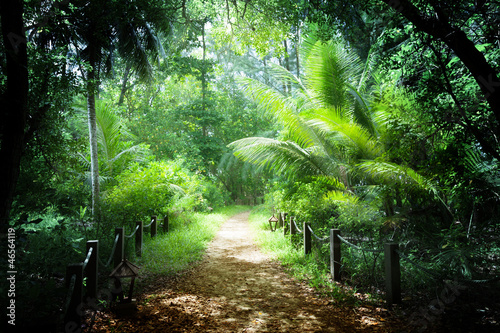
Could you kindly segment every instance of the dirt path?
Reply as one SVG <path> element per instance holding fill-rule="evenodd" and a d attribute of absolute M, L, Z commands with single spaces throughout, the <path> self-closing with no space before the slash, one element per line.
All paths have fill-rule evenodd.
<path fill-rule="evenodd" d="M 101 320 L 100 331 L 137 332 L 306 332 L 391 332 L 386 326 L 383 310 L 364 307 L 348 308 L 339 306 L 326 299 L 317 298 L 313 290 L 294 280 L 285 274 L 280 266 L 261 253 L 252 240 L 252 235 L 248 225 L 248 213 L 242 213 L 232 217 L 224 224 L 210 245 L 202 263 L 192 271 L 174 283 L 143 297 L 139 302 L 139 311 L 133 317 L 125 318 L 109 317 Z M 380 310 L 376 320 L 371 314 Z M 107 325 L 102 327 L 103 321 L 107 321 Z"/>

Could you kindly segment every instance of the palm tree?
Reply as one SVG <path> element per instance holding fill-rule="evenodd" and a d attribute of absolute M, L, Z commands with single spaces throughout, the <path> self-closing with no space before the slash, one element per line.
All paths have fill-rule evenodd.
<path fill-rule="evenodd" d="M 144 155 L 147 153 L 147 149 L 142 145 L 134 145 L 126 144 L 126 140 L 131 140 L 135 138 L 125 127 L 122 122 L 120 117 L 114 113 L 111 106 L 101 101 L 97 101 L 96 107 L 97 134 L 100 159 L 103 166 L 105 176 L 111 178 L 116 174 L 116 170 L 122 171 L 124 167 L 122 160 L 128 156 L 132 156 L 133 160 L 138 162 L 143 160 Z"/>
<path fill-rule="evenodd" d="M 111 71 L 115 48 L 127 65 L 136 70 L 140 79 L 147 79 L 151 77 L 152 69 L 149 56 L 162 50 L 154 28 L 158 31 L 169 31 L 169 19 L 175 11 L 175 7 L 170 8 L 161 0 L 151 1 L 136 0 L 123 2 L 92 1 L 75 8 L 68 8 L 68 12 L 74 13 L 68 18 L 74 20 L 73 29 L 71 40 L 79 56 L 87 62 L 87 66 L 80 68 L 86 82 L 86 88 L 91 160 L 92 195 L 92 212 L 94 217 L 99 219 L 99 191 L 98 138 L 96 112 L 96 95 L 98 91 L 101 74 Z"/>
<path fill-rule="evenodd" d="M 126 140 L 131 140 L 135 137 L 125 128 L 120 117 L 113 112 L 111 105 L 97 99 L 96 104 L 96 122 L 97 128 L 96 132 L 100 161 L 101 170 L 99 182 L 102 184 L 103 181 L 112 180 L 114 175 L 124 170 L 129 162 L 142 162 L 147 154 L 147 149 L 142 145 L 131 145 L 131 142 Z M 91 166 L 91 162 L 86 155 L 80 153 L 79 155 L 87 166 Z M 90 184 L 92 175 L 88 174 L 88 180 Z"/>
<path fill-rule="evenodd" d="M 326 43 L 309 40 L 302 51 L 304 62 L 304 77 L 299 78 L 277 65 L 272 66 L 272 74 L 275 79 L 288 81 L 293 87 L 291 94 L 285 94 L 254 79 L 241 79 L 244 89 L 272 119 L 284 127 L 278 139 L 256 137 L 241 139 L 230 144 L 236 156 L 244 161 L 277 171 L 297 179 L 307 179 L 312 177 L 324 181 L 336 191 L 353 194 L 355 186 L 398 184 L 405 187 L 435 191 L 432 183 L 410 168 L 393 163 L 386 158 L 386 150 L 381 140 L 381 136 L 387 129 L 387 118 L 391 111 L 373 91 L 377 86 L 376 81 L 370 74 L 370 62 L 363 64 L 355 54 L 349 51 L 341 41 L 330 41 Z"/>

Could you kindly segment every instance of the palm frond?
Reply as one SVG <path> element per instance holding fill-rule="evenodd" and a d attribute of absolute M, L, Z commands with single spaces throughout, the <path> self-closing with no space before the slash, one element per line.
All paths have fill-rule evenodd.
<path fill-rule="evenodd" d="M 354 101 L 353 102 L 353 116 L 355 121 L 367 129 L 371 135 L 377 135 L 375 127 L 374 122 L 370 113 L 370 109 L 368 101 L 366 97 L 362 95 L 360 91 L 356 89 L 352 85 L 348 84 L 348 90 L 349 94 L 353 97 Z"/>
<path fill-rule="evenodd" d="M 310 146 L 314 143 L 310 137 L 310 131 L 301 119 L 299 112 L 300 107 L 295 98 L 289 96 L 285 96 L 282 92 L 270 87 L 263 83 L 256 80 L 245 78 L 240 79 L 240 80 L 246 93 L 268 114 L 273 117 L 273 119 L 277 121 L 293 135 L 293 139 L 300 145 L 305 147 Z"/>
<path fill-rule="evenodd" d="M 390 185 L 398 184 L 403 186 L 404 188 L 417 190 L 426 191 L 438 196 L 438 189 L 432 181 L 421 175 L 411 168 L 393 163 L 383 161 L 367 160 L 358 164 L 356 167 L 378 183 Z"/>
<path fill-rule="evenodd" d="M 96 106 L 97 137 L 101 152 L 105 155 L 106 160 L 112 159 L 116 154 L 121 138 L 121 131 L 122 125 L 119 117 L 113 113 L 110 106 L 102 101 L 97 101 Z"/>
<path fill-rule="evenodd" d="M 340 41 L 330 41 L 326 43 L 316 42 L 312 48 L 306 61 L 306 67 L 305 71 L 307 79 L 307 87 L 317 93 L 317 102 L 319 106 L 326 107 L 345 108 L 348 103 L 348 98 L 347 94 L 348 88 L 347 84 L 350 82 L 357 82 L 358 80 L 361 64 L 354 52 L 348 52 L 345 46 Z"/>
<path fill-rule="evenodd" d="M 360 198 L 354 194 L 343 191 L 334 190 L 326 193 L 324 199 L 327 201 L 339 203 L 340 202 L 355 204 L 359 202 Z"/>
<path fill-rule="evenodd" d="M 242 160 L 279 173 L 285 174 L 289 176 L 293 175 L 302 177 L 325 173 L 318 160 L 322 158 L 313 154 L 310 149 L 305 149 L 301 147 L 296 143 L 292 141 L 282 141 L 266 138 L 251 137 L 235 141 L 228 146 L 234 150 L 234 154 Z"/>
<path fill-rule="evenodd" d="M 327 186 L 331 189 L 337 191 L 343 192 L 347 190 L 345 184 L 336 177 L 329 175 L 319 175 L 314 177 L 315 180 Z"/>
<path fill-rule="evenodd" d="M 349 118 L 345 116 L 346 112 L 338 109 L 321 109 L 316 112 L 316 118 L 308 121 L 308 124 L 324 133 L 324 135 L 329 135 L 331 140 L 335 141 L 336 143 L 350 148 L 357 152 L 363 158 L 375 158 L 381 155 L 382 151 L 382 148 L 378 141 L 370 134 L 368 130 L 359 124 L 350 120 Z"/>
<path fill-rule="evenodd" d="M 124 22 L 123 24 L 118 26 L 117 33 L 119 43 L 117 45 L 120 56 L 124 59 L 126 63 L 132 66 L 142 80 L 149 80 L 152 76 L 153 70 L 148 58 L 148 54 L 145 47 L 151 48 L 153 44 L 155 44 L 154 38 L 147 34 L 146 35 L 145 42 L 143 41 L 144 37 L 139 35 L 137 29 L 129 22 Z"/>

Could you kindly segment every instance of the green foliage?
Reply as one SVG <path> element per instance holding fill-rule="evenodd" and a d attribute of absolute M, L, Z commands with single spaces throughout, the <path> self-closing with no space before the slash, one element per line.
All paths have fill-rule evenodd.
<path fill-rule="evenodd" d="M 84 233 L 76 224 L 74 220 L 60 214 L 58 207 L 52 206 L 37 214 L 23 214 L 10 224 L 15 230 L 15 245 L 16 257 L 15 266 L 17 271 L 15 296 L 16 302 L 16 323 L 21 327 L 23 321 L 29 322 L 46 320 L 58 314 L 67 294 L 67 289 L 61 284 L 61 280 L 65 275 L 67 264 L 81 262 L 85 252 Z M 7 253 L 7 242 L 3 242 L 0 249 Z M 7 295 L 7 290 L 3 289 L 6 284 L 1 284 L 0 291 Z"/>
<path fill-rule="evenodd" d="M 363 67 L 357 57 L 339 40 L 323 43 L 312 40 L 307 43 L 303 51 L 305 56 L 305 78 L 299 78 L 282 68 L 275 66 L 274 72 L 275 76 L 292 84 L 291 96 L 258 81 L 247 79 L 242 80 L 246 91 L 272 118 L 284 127 L 278 138 L 253 137 L 239 140 L 230 145 L 238 158 L 284 175 L 293 181 L 308 184 L 315 182 L 315 193 L 310 201 L 311 189 L 298 187 L 288 210 L 301 214 L 307 219 L 317 215 L 322 217 L 322 213 L 303 211 L 303 206 L 313 212 L 316 204 L 324 206 L 316 208 L 317 212 L 325 209 L 323 223 L 334 213 L 334 208 L 326 204 L 319 193 L 326 197 L 343 192 L 345 198 L 356 196 L 383 209 L 387 217 L 395 215 L 394 205 L 403 206 L 400 192 L 427 200 L 434 197 L 441 199 L 434 183 L 416 171 L 404 160 L 391 155 L 391 125 L 398 122 L 400 114 L 413 105 L 407 101 L 410 97 L 389 84 L 379 83 L 370 76 L 371 67 L 369 62 Z M 382 200 L 377 200 L 375 193 L 382 194 Z M 388 191 L 389 187 L 396 187 L 397 191 Z"/>
<path fill-rule="evenodd" d="M 287 186 L 284 188 L 277 188 L 272 192 L 267 200 L 272 202 L 275 209 L 281 212 L 288 212 L 300 221 L 305 221 L 315 226 L 323 227 L 325 221 L 329 219 L 335 212 L 335 206 L 325 199 L 329 189 L 322 183 L 318 181 L 314 181 L 309 183 L 296 182 L 291 186 Z M 275 187 L 281 186 L 284 187 L 284 184 L 276 183 Z"/>
<path fill-rule="evenodd" d="M 125 224 L 129 224 L 152 215 L 164 215 L 175 205 L 174 198 L 179 198 L 184 197 L 183 201 L 178 203 L 177 207 L 181 209 L 191 209 L 201 204 L 203 199 L 200 189 L 200 178 L 191 174 L 180 166 L 180 163 L 170 162 L 153 162 L 144 167 L 136 164 L 117 176 L 117 185 L 111 189 L 105 196 L 104 201 L 108 217 Z"/>
<path fill-rule="evenodd" d="M 19 263 L 23 268 L 27 274 L 36 272 L 41 277 L 51 276 L 53 274 L 64 274 L 66 265 L 72 260 L 79 261 L 77 258 L 82 255 L 84 248 L 84 235 L 81 229 L 78 228 L 75 221 L 61 215 L 57 211 L 56 207 L 49 207 L 42 213 L 29 215 L 25 214 L 18 219 L 14 225 L 16 232 L 16 236 L 22 239 L 18 250 L 21 254 L 19 258 Z"/>
<path fill-rule="evenodd" d="M 126 128 L 118 115 L 113 111 L 111 106 L 103 101 L 97 101 L 96 106 L 97 136 L 101 170 L 101 175 L 108 177 L 113 177 L 113 175 L 118 174 L 127 168 L 128 164 L 132 161 L 145 161 L 147 158 L 148 150 L 145 145 L 133 145 L 132 141 L 134 138 Z"/>
<path fill-rule="evenodd" d="M 234 6 L 229 3 L 220 4 L 219 7 L 223 11 L 219 15 L 219 19 L 214 22 L 212 33 L 217 49 L 229 47 L 237 54 L 243 54 L 251 46 L 262 57 L 269 53 L 273 52 L 278 56 L 283 55 L 285 51 L 283 46 L 282 41 L 290 37 L 291 25 L 298 21 L 297 15 L 299 14 L 295 7 L 289 3 L 278 1 L 260 1 L 260 0 L 251 5 L 245 4 L 243 9 L 234 1 Z M 273 25 L 268 23 L 273 21 Z"/>
<path fill-rule="evenodd" d="M 337 215 L 329 220 L 329 227 L 341 229 L 343 234 L 354 236 L 358 238 L 368 239 L 378 241 L 383 228 L 383 215 L 376 206 L 370 206 L 366 201 L 343 200 L 345 201 L 335 200 L 335 211 Z"/>

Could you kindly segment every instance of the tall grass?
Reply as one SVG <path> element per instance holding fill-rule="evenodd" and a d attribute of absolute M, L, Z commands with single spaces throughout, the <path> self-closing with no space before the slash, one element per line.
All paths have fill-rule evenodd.
<path fill-rule="evenodd" d="M 142 269 L 141 275 L 172 275 L 186 269 L 192 264 L 201 259 L 208 244 L 213 238 L 220 227 L 229 217 L 238 213 L 249 210 L 249 207 L 243 206 L 229 206 L 211 213 L 185 213 L 180 223 L 174 224 L 175 226 L 169 233 L 163 234 L 159 234 L 156 238 L 146 240 L 144 244 L 142 257 L 138 262 Z"/>

